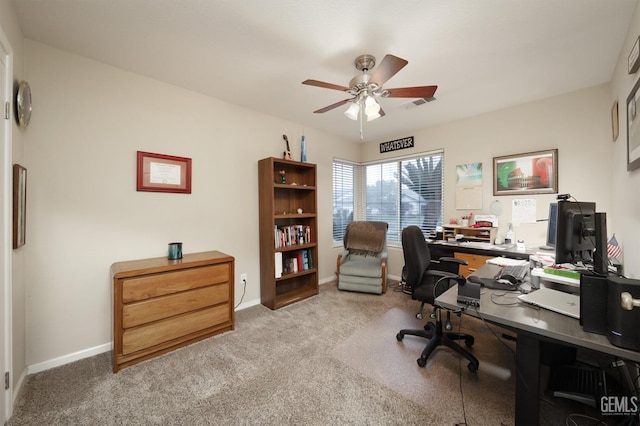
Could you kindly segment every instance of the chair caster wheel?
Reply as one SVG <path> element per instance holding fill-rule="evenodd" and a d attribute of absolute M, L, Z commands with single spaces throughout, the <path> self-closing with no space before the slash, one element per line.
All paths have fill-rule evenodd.
<path fill-rule="evenodd" d="M 402 333 L 398 333 L 396 336 L 396 338 L 398 341 L 402 341 L 404 336 Z"/>
<path fill-rule="evenodd" d="M 471 336 L 465 339 L 465 344 L 467 347 L 471 347 L 474 343 L 475 340 L 473 336 Z"/>
<path fill-rule="evenodd" d="M 422 358 L 418 358 L 420 359 L 417 359 L 417 364 L 420 366 L 418 367 L 423 367 L 423 369 L 426 365 L 426 360 Z"/>

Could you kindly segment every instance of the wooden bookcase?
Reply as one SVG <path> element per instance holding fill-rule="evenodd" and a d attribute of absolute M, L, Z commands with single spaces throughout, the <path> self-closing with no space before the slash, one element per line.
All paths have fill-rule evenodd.
<path fill-rule="evenodd" d="M 259 160 L 259 208 L 261 296 L 261 303 L 274 310 L 314 295 L 318 294 L 317 198 L 316 189 L 316 165 L 271 157 Z M 293 231 L 285 234 L 286 241 L 282 244 L 278 234 L 284 231 Z M 280 171 L 284 171 L 286 181 L 283 183 Z M 292 267 L 295 262 L 297 271 Z M 301 260 L 306 255 L 306 262 Z"/>

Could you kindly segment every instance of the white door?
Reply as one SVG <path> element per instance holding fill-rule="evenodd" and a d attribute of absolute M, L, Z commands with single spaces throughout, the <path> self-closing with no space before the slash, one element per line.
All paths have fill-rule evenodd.
<path fill-rule="evenodd" d="M 4 33 L 0 30 L 0 101 L 1 105 L 0 122 L 0 171 L 2 175 L 0 190 L 0 197 L 2 208 L 0 212 L 0 231 L 2 244 L 0 248 L 0 386 L 0 421 L 5 422 L 11 414 L 11 380 L 7 390 L 5 384 L 5 372 L 11 371 L 9 350 L 13 347 L 8 340 L 12 333 L 6 328 L 11 323 L 10 319 L 11 311 L 11 279 L 12 221 L 12 183 L 11 142 L 12 112 L 7 113 L 10 118 L 6 118 L 6 103 L 11 101 L 12 85 L 12 74 L 10 50 Z"/>

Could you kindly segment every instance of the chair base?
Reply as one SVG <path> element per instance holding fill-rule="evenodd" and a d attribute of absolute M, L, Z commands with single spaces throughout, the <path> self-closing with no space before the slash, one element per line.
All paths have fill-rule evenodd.
<path fill-rule="evenodd" d="M 420 367 L 425 367 L 427 359 L 437 346 L 445 346 L 455 351 L 466 358 L 470 362 L 467 366 L 470 372 L 476 372 L 479 366 L 479 362 L 476 357 L 458 344 L 455 340 L 464 340 L 467 347 L 471 347 L 475 340 L 473 336 L 461 333 L 450 332 L 444 333 L 442 327 L 442 322 L 438 314 L 436 323 L 428 322 L 422 330 L 416 330 L 406 329 L 400 330 L 396 336 L 398 341 L 402 341 L 405 335 L 411 335 L 430 339 L 417 362 Z"/>

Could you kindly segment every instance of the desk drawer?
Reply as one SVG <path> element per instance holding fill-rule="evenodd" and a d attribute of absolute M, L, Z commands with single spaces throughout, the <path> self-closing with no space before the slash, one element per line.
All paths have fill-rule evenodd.
<path fill-rule="evenodd" d="M 230 310 L 228 305 L 220 305 L 215 307 L 212 307 L 159 321 L 149 324 L 125 330 L 123 333 L 122 353 L 125 355 L 185 336 L 192 333 L 222 324 L 231 320 L 229 314 Z"/>
<path fill-rule="evenodd" d="M 139 325 L 171 317 L 177 315 L 222 303 L 227 301 L 229 297 L 229 284 L 226 283 L 197 289 L 172 295 L 164 296 L 152 299 L 147 299 L 140 302 L 128 304 L 123 307 L 123 328 L 126 329 Z"/>
<path fill-rule="evenodd" d="M 174 293 L 187 290 L 208 286 L 213 284 L 226 282 L 230 280 L 230 269 L 228 264 L 221 264 L 219 265 L 205 266 L 165 273 L 145 275 L 131 278 L 123 279 L 122 298 L 123 303 L 142 300 Z"/>
<path fill-rule="evenodd" d="M 474 254 L 456 252 L 454 255 L 455 258 L 466 261 L 469 265 L 461 265 L 459 273 L 466 277 L 475 271 L 486 263 L 486 261 L 492 258 L 491 256 L 486 256 Z"/>

